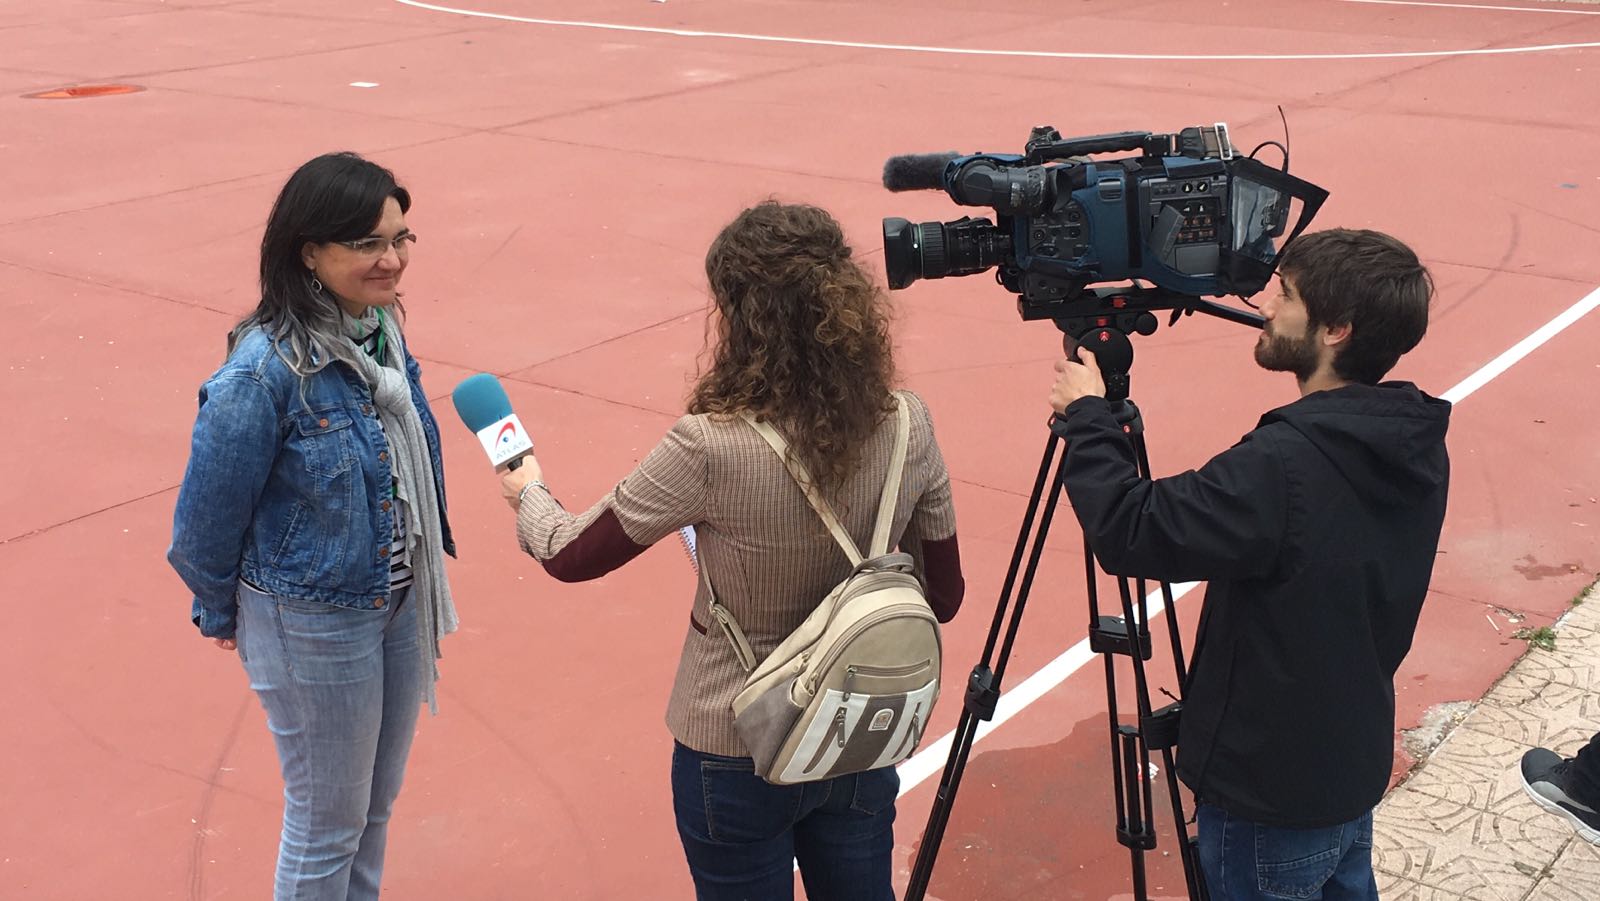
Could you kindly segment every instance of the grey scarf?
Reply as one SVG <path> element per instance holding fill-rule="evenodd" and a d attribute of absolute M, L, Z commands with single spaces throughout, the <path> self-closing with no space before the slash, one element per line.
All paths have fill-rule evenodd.
<path fill-rule="evenodd" d="M 394 314 L 381 316 L 387 350 L 383 366 L 359 349 L 355 355 L 360 373 L 371 389 L 391 456 L 400 510 L 406 511 L 406 548 L 414 579 L 410 599 L 417 605 L 419 644 L 427 677 L 423 694 L 431 712 L 437 714 L 436 684 L 441 636 L 456 631 L 458 622 L 444 567 L 441 520 L 436 487 L 426 439 L 404 369 L 405 354 L 402 333 Z M 347 333 L 357 340 L 381 325 L 375 309 L 369 309 L 360 320 L 346 318 Z"/>

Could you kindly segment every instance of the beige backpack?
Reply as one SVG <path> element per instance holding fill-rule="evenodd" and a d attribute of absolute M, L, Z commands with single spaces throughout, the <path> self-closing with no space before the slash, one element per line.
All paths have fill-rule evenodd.
<path fill-rule="evenodd" d="M 907 758 L 917 748 L 940 690 L 941 648 L 939 626 L 907 554 L 887 552 L 905 462 L 910 426 L 908 403 L 899 395 L 896 441 L 868 553 L 864 558 L 799 461 L 790 459 L 785 440 L 769 425 L 744 417 L 778 454 L 855 567 L 759 666 L 744 633 L 730 612 L 712 597 L 709 610 L 729 638 L 749 677 L 732 703 L 736 730 L 754 759 L 756 773 L 775 785 L 808 782 L 893 765 Z"/>

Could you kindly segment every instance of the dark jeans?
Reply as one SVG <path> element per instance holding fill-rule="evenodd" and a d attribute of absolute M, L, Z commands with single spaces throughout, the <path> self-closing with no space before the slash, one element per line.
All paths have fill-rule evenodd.
<path fill-rule="evenodd" d="M 1372 863 L 1372 812 L 1351 822 L 1330 827 L 1311 829 L 1290 829 L 1266 826 L 1233 817 L 1214 805 L 1202 805 L 1198 807 L 1199 858 L 1211 901 L 1256 901 L 1260 899 L 1294 899 L 1301 901 L 1379 901 Z"/>
<path fill-rule="evenodd" d="M 1591 805 L 1600 803 L 1600 733 L 1596 733 L 1587 745 L 1579 749 L 1576 755 L 1576 762 L 1572 771 L 1575 778 L 1576 788 L 1580 796 L 1579 800 Z"/>
<path fill-rule="evenodd" d="M 677 824 L 699 901 L 780 901 L 793 898 L 794 864 L 797 860 L 809 901 L 894 901 L 891 874 L 895 806 L 900 780 L 893 767 L 792 786 L 772 785 L 755 775 L 753 760 L 706 754 L 675 743 L 671 775 Z"/>

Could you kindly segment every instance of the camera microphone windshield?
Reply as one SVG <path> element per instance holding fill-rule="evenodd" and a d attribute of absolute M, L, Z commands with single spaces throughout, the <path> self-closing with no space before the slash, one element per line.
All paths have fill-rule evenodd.
<path fill-rule="evenodd" d="M 952 151 L 941 153 L 899 155 L 885 161 L 883 172 L 883 186 L 891 192 L 919 190 L 943 190 L 945 186 L 943 179 L 946 166 L 963 154 Z"/>

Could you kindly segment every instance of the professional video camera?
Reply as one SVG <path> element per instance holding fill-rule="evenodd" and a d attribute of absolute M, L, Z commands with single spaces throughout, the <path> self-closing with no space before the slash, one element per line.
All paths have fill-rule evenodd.
<path fill-rule="evenodd" d="M 1158 328 L 1154 310 L 1171 310 L 1172 321 L 1195 311 L 1259 328 L 1264 320 L 1257 314 L 1202 298 L 1253 295 L 1266 286 L 1277 266 L 1279 251 L 1303 231 L 1328 196 L 1325 190 L 1288 174 L 1288 146 L 1269 141 L 1284 153 L 1280 170 L 1234 152 L 1226 125 L 1188 127 L 1174 135 L 1131 132 L 1063 140 L 1053 127 L 1035 127 L 1022 155 L 950 153 L 893 157 L 884 166 L 884 185 L 892 191 L 941 188 L 962 205 L 991 207 L 997 220 L 967 217 L 949 222 L 883 221 L 889 287 L 903 289 L 917 279 L 967 275 L 998 267 L 997 281 L 1017 296 L 1024 320 L 1051 319 L 1066 336 L 1066 351 L 1092 350 L 1112 413 L 1128 436 L 1141 478 L 1151 477 L 1142 416 L 1128 396 L 1133 334 L 1150 335 Z M 1090 648 L 1105 657 L 1117 840 L 1130 850 L 1134 901 L 1148 899 L 1144 854 L 1156 847 L 1151 754 L 1161 757 L 1189 899 L 1206 901 L 1207 892 L 1187 824 L 1174 754 L 1186 667 L 1176 615 L 1166 617 L 1179 695 L 1166 707 L 1154 708 L 1146 668 L 1153 646 L 1145 581 L 1117 577 L 1120 615 L 1101 616 L 1094 550 L 1084 543 Z M 981 659 L 972 671 L 949 754 L 904 898 L 923 901 L 979 722 L 994 718 L 1009 657 L 1059 498 L 1066 468 L 1064 420 L 1055 416 Z M 1137 717 L 1130 722 L 1118 713 L 1114 658 L 1126 657 L 1133 669 Z M 1139 156 L 1097 161 L 1092 155 L 1137 150 Z M 1172 587 L 1163 581 L 1159 590 L 1166 610 L 1175 603 Z M 1300 202 L 1298 217 L 1289 229 L 1295 200 Z"/>
<path fill-rule="evenodd" d="M 1328 195 L 1325 190 L 1288 174 L 1288 149 L 1274 142 L 1285 154 L 1281 171 L 1235 151 L 1226 124 L 1186 128 L 1176 134 L 1132 132 L 1064 139 L 1049 125 L 1034 128 L 1022 154 L 930 154 L 893 157 L 884 166 L 884 185 L 891 191 L 943 188 L 959 205 L 992 207 L 998 221 L 967 217 L 949 222 L 912 223 L 896 217 L 882 220 L 889 287 L 899 289 L 918 279 L 972 274 L 998 266 L 998 282 L 1019 297 L 1024 319 L 1058 318 L 1080 312 L 1088 285 L 1143 279 L 1172 294 L 1192 297 L 1233 295 L 1246 298 L 1263 289 L 1275 269 L 1276 240 L 1286 233 L 1293 198 L 1303 203 L 1290 239 L 1304 229 Z M 1139 150 L 1136 157 L 1094 161 L 1090 155 Z"/>

